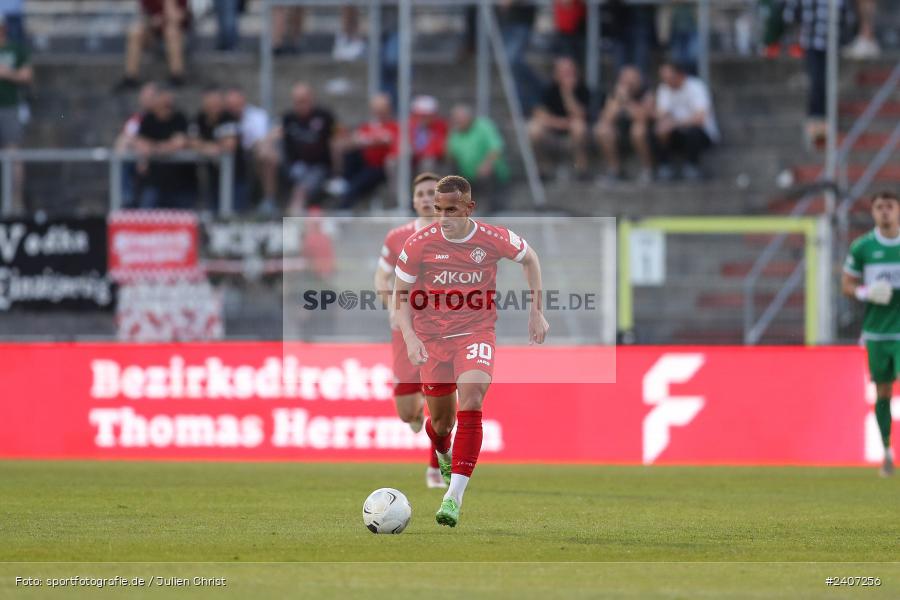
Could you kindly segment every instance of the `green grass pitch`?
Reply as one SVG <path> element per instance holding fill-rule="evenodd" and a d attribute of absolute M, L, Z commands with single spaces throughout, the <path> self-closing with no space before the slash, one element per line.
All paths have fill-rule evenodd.
<path fill-rule="evenodd" d="M 423 466 L 411 464 L 190 463 L 0 461 L 0 598 L 102 597 L 96 588 L 17 587 L 15 577 L 160 577 L 224 577 L 228 587 L 170 588 L 163 585 L 115 590 L 113 597 L 368 598 L 596 598 L 781 598 L 900 597 L 900 479 L 880 480 L 873 469 L 837 468 L 661 467 L 479 465 L 466 496 L 459 528 L 439 528 L 432 518 L 443 494 L 424 488 Z M 388 485 L 407 493 L 413 508 L 413 521 L 401 536 L 373 535 L 362 525 L 361 504 L 370 491 Z M 826 587 L 825 577 L 879 577 L 880 587 Z"/>

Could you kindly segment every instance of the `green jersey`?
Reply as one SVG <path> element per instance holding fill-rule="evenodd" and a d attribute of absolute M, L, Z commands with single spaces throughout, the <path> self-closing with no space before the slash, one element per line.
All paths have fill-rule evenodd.
<path fill-rule="evenodd" d="M 869 285 L 881 279 L 890 282 L 894 291 L 889 305 L 866 304 L 862 332 L 863 339 L 869 341 L 900 340 L 900 274 L 900 235 L 896 238 L 886 238 L 876 229 L 861 236 L 852 243 L 844 265 L 844 271 L 853 276 L 862 278 L 864 285 Z"/>

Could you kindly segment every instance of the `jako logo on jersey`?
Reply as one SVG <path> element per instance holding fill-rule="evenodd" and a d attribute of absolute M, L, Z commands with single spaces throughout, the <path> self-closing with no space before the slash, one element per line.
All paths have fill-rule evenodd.
<path fill-rule="evenodd" d="M 689 424 L 704 406 L 704 398 L 697 396 L 676 396 L 669 393 L 670 384 L 684 383 L 690 380 L 705 362 L 704 355 L 696 353 L 664 354 L 652 367 L 643 378 L 643 393 L 644 403 L 655 407 L 643 420 L 643 464 L 652 464 L 670 443 L 670 428 Z"/>
<path fill-rule="evenodd" d="M 434 275 L 433 283 L 444 285 L 458 283 L 464 284 L 481 283 L 483 279 L 483 272 L 460 272 L 446 271 L 446 270 Z"/>
<path fill-rule="evenodd" d="M 486 256 L 486 252 L 479 247 L 477 247 L 471 252 L 470 256 L 474 262 L 479 263 L 483 261 Z"/>
<path fill-rule="evenodd" d="M 436 261 L 437 260 L 449 259 L 449 254 L 436 254 L 435 257 Z"/>

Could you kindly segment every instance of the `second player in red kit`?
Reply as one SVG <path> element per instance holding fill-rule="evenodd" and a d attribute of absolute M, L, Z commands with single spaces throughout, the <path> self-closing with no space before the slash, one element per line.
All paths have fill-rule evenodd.
<path fill-rule="evenodd" d="M 476 464 L 482 441 L 482 405 L 493 374 L 495 360 L 496 284 L 497 262 L 508 259 L 521 264 L 530 294 L 528 335 L 530 343 L 542 343 L 549 328 L 542 311 L 540 264 L 537 255 L 527 242 L 510 229 L 478 222 L 471 218 L 475 205 L 468 180 L 458 176 L 448 176 L 438 181 L 434 204 L 438 222 L 420 229 L 407 239 L 396 263 L 394 293 L 397 325 L 402 333 L 410 363 L 419 366 L 430 415 L 425 423 L 426 431 L 436 447 L 441 471 L 451 471 L 450 485 L 436 517 L 438 524 L 453 526 L 457 524 L 465 488 Z M 450 436 L 455 423 L 457 427 L 451 454 Z"/>

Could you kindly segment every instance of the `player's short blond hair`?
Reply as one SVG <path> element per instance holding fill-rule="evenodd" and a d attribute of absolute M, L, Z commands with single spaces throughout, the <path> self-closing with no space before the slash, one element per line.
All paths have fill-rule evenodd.
<path fill-rule="evenodd" d="M 456 194 L 458 199 L 471 198 L 471 185 L 464 177 L 456 175 L 449 175 L 438 181 L 436 188 L 436 193 L 447 194 Z"/>

